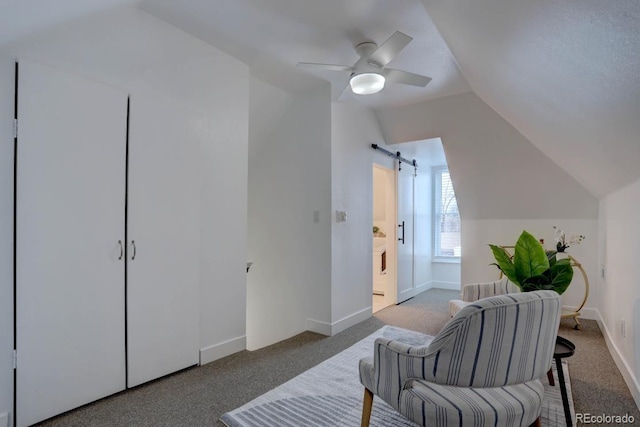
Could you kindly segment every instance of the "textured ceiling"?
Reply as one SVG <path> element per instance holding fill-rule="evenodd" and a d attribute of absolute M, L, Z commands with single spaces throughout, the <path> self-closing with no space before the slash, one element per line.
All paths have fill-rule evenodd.
<path fill-rule="evenodd" d="M 390 63 L 389 67 L 429 76 L 433 79 L 425 88 L 421 88 L 391 83 L 379 94 L 358 97 L 347 91 L 346 98 L 370 107 L 411 103 L 466 92 L 471 90 L 459 71 L 451 53 L 437 31 L 419 0 L 206 0 L 143 0 L 140 5 L 142 9 L 190 33 L 240 59 L 252 67 L 252 72 L 279 86 L 298 90 L 307 88 L 319 79 L 331 82 L 335 97 L 347 84 L 348 72 L 314 71 L 302 70 L 295 67 L 298 62 L 311 62 L 352 65 L 359 59 L 353 46 L 365 41 L 373 41 L 380 44 L 396 31 L 401 31 L 413 37 L 413 41 Z"/>
<path fill-rule="evenodd" d="M 2 10 L 0 17 L 0 47 L 6 44 L 31 35 L 41 32 L 58 25 L 124 4 L 136 3 L 136 0 L 62 0 L 58 1 L 44 0 L 5 0 L 0 3 Z"/>
<path fill-rule="evenodd" d="M 133 4 L 246 62 L 256 76 L 277 86 L 301 90 L 328 80 L 338 91 L 346 84 L 347 77 L 338 73 L 299 70 L 294 66 L 298 61 L 352 64 L 358 59 L 353 46 L 363 41 L 382 42 L 398 29 L 415 38 L 388 66 L 433 77 L 426 89 L 391 84 L 381 93 L 365 97 L 348 94 L 346 101 L 356 101 L 373 108 L 412 104 L 473 90 L 485 102 L 542 151 L 599 198 L 640 178 L 640 10 L 639 0 L 572 0 L 561 2 L 550 0 L 473 0 L 181 0 L 7 0 L 0 15 L 0 47 L 17 40 L 122 4 Z"/>
<path fill-rule="evenodd" d="M 549 0 L 527 1 L 499 0 L 451 1 L 423 0 L 427 10 L 457 60 L 464 75 L 474 92 L 548 156 L 597 196 L 602 196 L 640 177 L 640 47 L 640 2 L 633 0 L 606 1 L 586 0 L 561 2 Z"/>

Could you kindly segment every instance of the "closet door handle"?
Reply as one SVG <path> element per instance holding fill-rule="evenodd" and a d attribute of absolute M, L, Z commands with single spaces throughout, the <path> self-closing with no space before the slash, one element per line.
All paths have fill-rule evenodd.
<path fill-rule="evenodd" d="M 136 249 L 135 240 L 133 240 L 131 241 L 132 251 L 132 255 L 131 259 L 132 261 L 135 260 L 137 250 Z"/>
<path fill-rule="evenodd" d="M 404 246 L 405 242 L 405 221 L 402 221 L 402 224 L 400 224 L 397 226 L 402 228 L 402 237 L 397 239 L 399 240 L 397 241 L 401 241 Z"/>
<path fill-rule="evenodd" d="M 118 240 L 118 242 L 120 249 L 120 254 L 118 258 L 118 260 L 122 260 L 124 255 L 124 248 L 123 244 L 121 240 Z"/>

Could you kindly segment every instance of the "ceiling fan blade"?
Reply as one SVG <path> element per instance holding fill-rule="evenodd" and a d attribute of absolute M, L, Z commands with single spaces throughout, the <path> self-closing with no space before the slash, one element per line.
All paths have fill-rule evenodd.
<path fill-rule="evenodd" d="M 414 86 L 425 87 L 432 79 L 429 77 L 400 70 L 386 68 L 385 70 L 385 75 L 388 81 L 398 83 L 410 85 Z"/>
<path fill-rule="evenodd" d="M 299 62 L 296 66 L 301 68 L 318 69 L 322 69 L 334 71 L 353 71 L 355 67 L 342 65 L 326 64 L 315 63 Z"/>
<path fill-rule="evenodd" d="M 384 42 L 370 55 L 368 59 L 383 67 L 391 61 L 413 38 L 401 32 L 397 31 Z"/>

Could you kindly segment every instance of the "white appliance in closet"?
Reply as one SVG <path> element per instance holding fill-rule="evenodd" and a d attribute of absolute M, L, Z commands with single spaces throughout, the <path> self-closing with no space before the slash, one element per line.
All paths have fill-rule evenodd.
<path fill-rule="evenodd" d="M 128 115 L 128 94 L 122 90 L 91 79 L 31 61 L 20 60 L 18 83 L 18 132 L 16 198 L 16 420 L 18 426 L 29 425 L 141 383 L 198 363 L 199 215 L 200 196 L 198 146 L 207 135 L 206 127 L 186 108 L 144 93 L 132 97 Z"/>

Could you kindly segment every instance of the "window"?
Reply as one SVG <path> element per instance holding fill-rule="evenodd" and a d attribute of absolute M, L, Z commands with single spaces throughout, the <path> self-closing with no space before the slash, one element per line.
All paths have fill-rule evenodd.
<path fill-rule="evenodd" d="M 461 237 L 460 217 L 452 183 L 448 169 L 444 167 L 434 168 L 434 253 L 434 257 L 460 257 L 461 253 Z"/>

